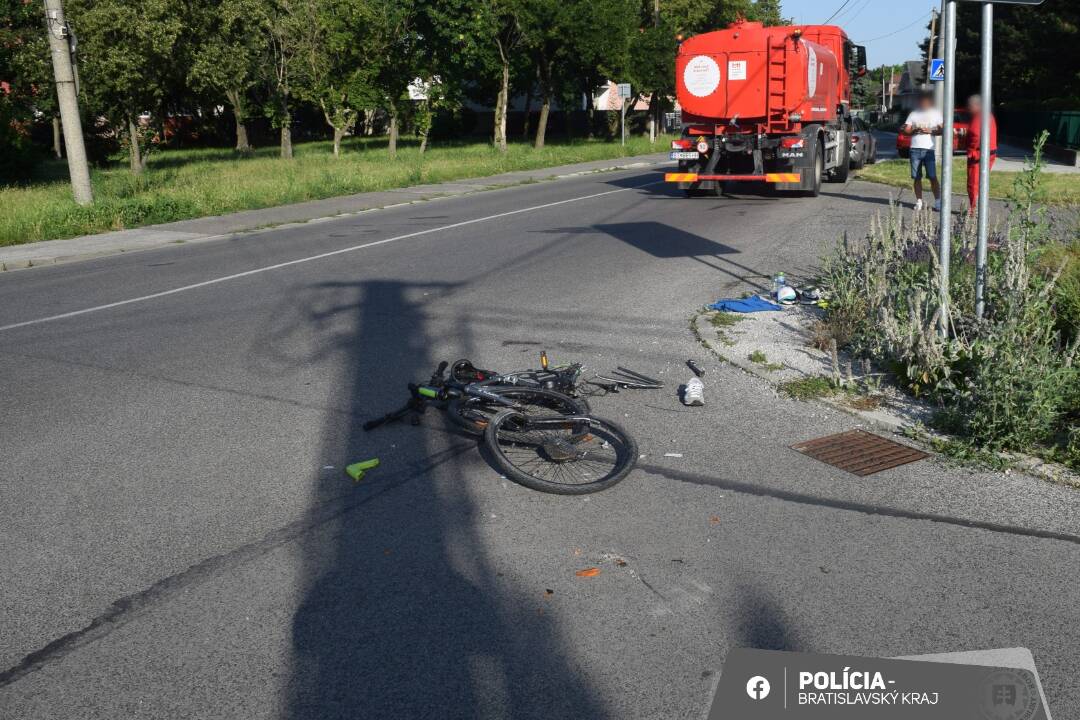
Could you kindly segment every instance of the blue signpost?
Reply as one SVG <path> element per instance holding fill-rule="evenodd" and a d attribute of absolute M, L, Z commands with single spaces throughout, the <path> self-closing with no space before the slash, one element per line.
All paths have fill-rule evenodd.
<path fill-rule="evenodd" d="M 945 63 L 943 58 L 935 58 L 931 60 L 929 81 L 934 82 L 942 82 L 945 78 Z"/>

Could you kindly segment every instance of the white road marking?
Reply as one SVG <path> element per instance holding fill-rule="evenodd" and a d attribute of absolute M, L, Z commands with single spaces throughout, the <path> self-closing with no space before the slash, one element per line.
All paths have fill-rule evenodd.
<path fill-rule="evenodd" d="M 258 274 L 390 243 L 510 216 L 642 188 L 659 182 L 653 182 L 635 186 L 612 190 L 509 211 L 405 234 L 258 268 L 146 295 L 64 313 L 0 326 L 0 332 L 69 318 L 159 298 Z"/>

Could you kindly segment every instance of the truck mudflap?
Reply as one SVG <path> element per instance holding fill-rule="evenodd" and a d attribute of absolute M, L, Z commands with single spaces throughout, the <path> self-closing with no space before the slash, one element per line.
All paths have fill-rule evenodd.
<path fill-rule="evenodd" d="M 755 174 L 707 174 L 674 172 L 665 174 L 665 181 L 679 183 L 695 183 L 703 181 L 741 181 L 775 183 L 799 183 L 802 175 L 798 172 L 790 172 Z"/>

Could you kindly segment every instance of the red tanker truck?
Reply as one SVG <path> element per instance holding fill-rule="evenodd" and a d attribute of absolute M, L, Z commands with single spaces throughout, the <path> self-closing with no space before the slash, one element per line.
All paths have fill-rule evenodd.
<path fill-rule="evenodd" d="M 705 190 L 719 194 L 725 181 L 750 181 L 771 183 L 778 190 L 818 195 L 823 180 L 846 182 L 850 165 L 851 78 L 865 73 L 865 48 L 853 44 L 840 27 L 825 25 L 765 27 L 757 22 L 738 21 L 726 29 L 697 35 L 681 42 L 676 59 L 677 96 L 682 109 L 682 137 L 672 143 L 671 159 L 679 161 L 678 172 L 666 173 L 666 180 L 677 184 L 689 196 Z"/>

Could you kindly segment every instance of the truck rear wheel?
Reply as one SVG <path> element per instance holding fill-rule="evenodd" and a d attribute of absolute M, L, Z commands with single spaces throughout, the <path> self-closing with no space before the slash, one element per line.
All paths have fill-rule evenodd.
<path fill-rule="evenodd" d="M 814 156 L 812 159 L 812 187 L 804 192 L 807 197 L 818 197 L 820 194 L 824 172 L 824 149 L 822 143 L 819 141 L 814 143 Z"/>

